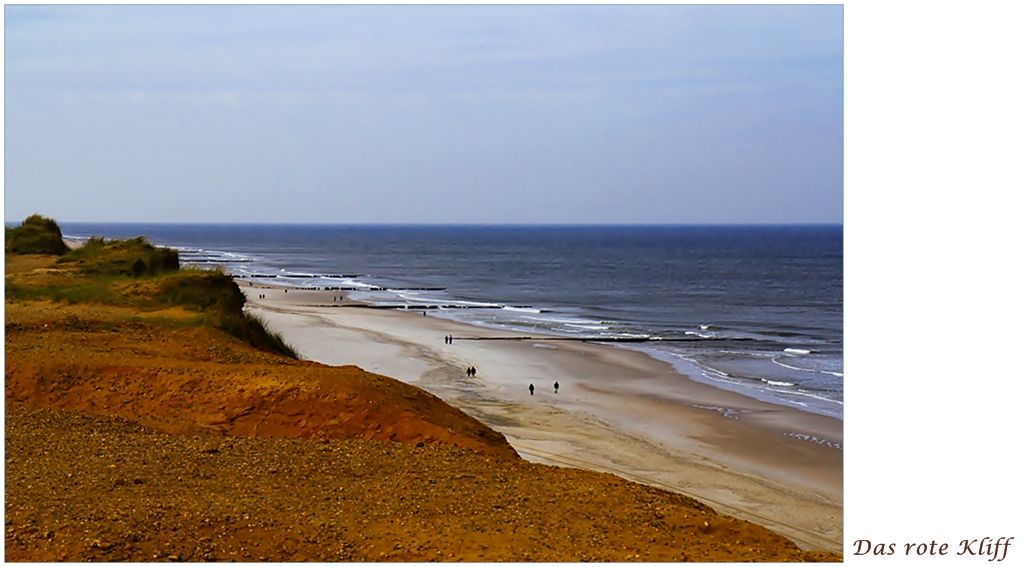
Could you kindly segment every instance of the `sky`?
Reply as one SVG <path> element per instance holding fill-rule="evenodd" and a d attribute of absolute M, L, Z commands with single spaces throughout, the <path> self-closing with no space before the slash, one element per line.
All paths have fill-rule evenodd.
<path fill-rule="evenodd" d="M 418 5 L 160 5 L 6 5 L 5 10 L 5 221 L 15 221 L 35 212 L 63 221 L 140 222 L 595 224 L 843 223 L 843 6 Z"/>

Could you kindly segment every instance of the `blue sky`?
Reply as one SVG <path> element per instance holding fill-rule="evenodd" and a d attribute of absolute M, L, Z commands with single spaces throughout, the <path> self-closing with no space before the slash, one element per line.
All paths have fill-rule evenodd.
<path fill-rule="evenodd" d="M 5 6 L 5 220 L 18 220 L 34 212 L 66 221 L 394 223 L 834 223 L 843 222 L 843 8 L 839 6 L 259 6 L 64 6 Z"/>

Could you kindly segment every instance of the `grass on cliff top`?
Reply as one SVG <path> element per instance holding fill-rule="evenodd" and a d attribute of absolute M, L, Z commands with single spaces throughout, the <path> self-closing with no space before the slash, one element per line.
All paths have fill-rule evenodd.
<path fill-rule="evenodd" d="M 76 250 L 65 250 L 49 268 L 38 268 L 17 274 L 10 273 L 11 262 L 7 262 L 6 295 L 8 300 L 48 300 L 67 303 L 92 303 L 132 307 L 148 310 L 179 306 L 198 312 L 197 322 L 214 326 L 256 348 L 292 358 L 298 358 L 296 351 L 277 333 L 269 331 L 262 320 L 244 311 L 245 297 L 230 275 L 218 270 L 180 269 L 177 250 L 153 246 L 144 237 L 122 240 L 111 240 L 95 237 Z M 28 225 L 46 228 L 48 234 L 60 235 L 60 229 L 53 220 L 33 215 L 20 227 L 8 230 L 8 249 L 13 241 L 24 249 L 22 236 L 12 237 L 11 233 Z"/>

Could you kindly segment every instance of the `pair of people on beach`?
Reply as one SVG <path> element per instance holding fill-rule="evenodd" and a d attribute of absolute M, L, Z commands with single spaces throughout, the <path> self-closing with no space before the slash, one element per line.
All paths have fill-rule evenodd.
<path fill-rule="evenodd" d="M 529 386 L 529 390 L 531 395 L 534 395 L 535 388 L 532 382 Z M 554 393 L 557 394 L 558 392 L 559 387 L 559 383 L 556 381 L 554 384 Z"/>
<path fill-rule="evenodd" d="M 448 344 L 452 344 L 453 342 L 453 336 L 449 335 L 448 334 L 445 338 L 445 343 Z"/>
<path fill-rule="evenodd" d="M 467 376 L 471 377 L 476 375 L 476 370 L 475 366 L 470 366 L 472 367 L 467 368 Z"/>

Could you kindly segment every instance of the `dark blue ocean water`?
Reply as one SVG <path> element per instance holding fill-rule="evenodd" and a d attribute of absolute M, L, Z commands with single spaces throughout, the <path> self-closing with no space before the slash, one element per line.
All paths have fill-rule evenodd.
<path fill-rule="evenodd" d="M 639 349 L 673 363 L 699 380 L 821 413 L 842 418 L 843 380 L 842 226 L 738 227 L 431 227 L 280 225 L 166 225 L 66 223 L 62 226 L 66 236 L 147 237 L 155 243 L 180 248 L 183 261 L 205 266 L 219 264 L 237 276 L 260 279 L 285 286 L 357 288 L 349 297 L 383 305 L 435 307 L 429 313 L 475 324 L 593 338 L 646 338 L 650 341 L 619 345 Z"/>

